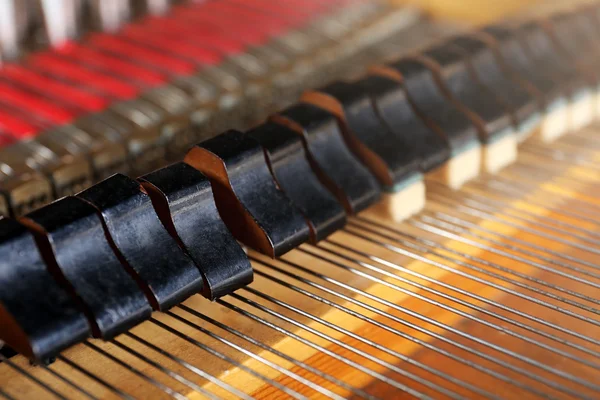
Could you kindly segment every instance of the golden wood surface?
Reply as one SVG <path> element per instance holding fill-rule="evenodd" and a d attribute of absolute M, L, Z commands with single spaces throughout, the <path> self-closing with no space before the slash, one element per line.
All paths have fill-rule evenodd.
<path fill-rule="evenodd" d="M 519 166 L 509 168 L 496 179 L 521 183 L 530 189 L 519 196 L 508 196 L 498 191 L 485 189 L 480 183 L 471 184 L 457 193 L 450 193 L 431 183 L 426 212 L 404 224 L 391 224 L 382 216 L 368 210 L 362 216 L 446 247 L 436 256 L 398 246 L 422 258 L 399 254 L 345 232 L 336 233 L 328 242 L 338 242 L 416 272 L 429 279 L 422 279 L 361 257 L 357 257 L 399 277 L 487 309 L 488 305 L 443 287 L 440 282 L 517 309 L 523 308 L 523 300 L 435 266 L 433 262 L 523 293 L 519 288 L 502 281 L 500 277 L 509 277 L 519 283 L 532 283 L 516 276 L 515 273 L 546 281 L 597 298 L 597 292 L 586 285 L 545 272 L 526 263 L 424 231 L 412 224 L 438 212 L 466 220 L 475 225 L 461 236 L 498 250 L 515 238 L 594 263 L 598 263 L 598 256 L 525 231 L 550 219 L 582 229 L 597 230 L 599 221 L 568 217 L 550 209 L 577 210 L 581 203 L 593 208 L 600 207 L 600 172 L 595 168 L 552 162 L 552 174 L 541 179 L 522 175 L 522 167 L 535 169 L 549 161 L 525 150 L 520 157 Z M 157 382 L 191 399 L 203 398 L 200 388 L 223 398 L 237 397 L 224 389 L 126 335 L 121 335 L 112 344 L 95 340 L 69 350 L 50 367 L 32 367 L 20 356 L 0 365 L 0 389 L 18 398 L 51 398 L 51 394 L 32 379 L 39 380 L 67 398 L 86 398 L 56 376 L 61 376 L 83 387 L 95 397 L 106 399 L 119 398 L 116 393 L 72 367 L 70 363 L 80 366 L 117 389 L 137 398 L 171 398 L 157 387 Z M 306 396 L 322 399 L 326 396 L 297 381 L 303 377 L 345 397 L 352 397 L 353 393 L 267 351 L 259 348 L 176 307 L 172 312 L 259 357 L 260 361 L 168 315 L 154 314 L 157 321 L 190 338 L 185 340 L 150 321 L 132 330 L 134 335 L 252 396 L 267 399 L 290 397 L 247 371 L 254 371 Z M 286 260 L 364 291 L 364 296 L 345 289 L 341 292 L 380 311 L 503 360 L 511 359 L 437 327 L 393 309 L 399 305 L 426 317 L 533 358 L 542 357 L 543 364 L 554 365 L 592 382 L 596 377 L 595 370 L 536 347 L 414 297 L 421 295 L 486 321 L 498 322 L 489 316 L 389 276 L 375 274 L 337 257 L 332 259 L 383 279 L 377 283 L 343 270 L 297 249 L 285 256 Z M 470 398 L 481 397 L 471 391 L 426 372 L 414 364 L 419 362 L 488 391 L 509 398 L 534 398 L 532 394 L 444 357 L 424 347 L 325 304 L 312 300 L 259 275 L 250 288 L 269 295 L 398 353 L 392 356 L 337 331 L 264 300 L 244 289 L 240 294 L 340 341 L 344 345 L 372 355 L 400 369 Z M 186 306 L 291 357 L 380 398 L 399 398 L 410 397 L 364 373 L 218 304 L 196 296 L 185 302 Z M 570 397 L 516 373 L 494 366 L 427 334 L 305 285 L 267 267 L 260 262 L 253 262 L 256 270 L 300 287 L 414 338 L 474 361 L 557 397 Z M 414 0 L 434 15 L 474 23 L 488 22 L 522 7 L 524 2 Z M 266 319 L 334 353 L 431 396 L 444 397 L 434 390 L 353 353 L 348 349 L 272 317 L 229 296 L 225 301 Z M 542 319 L 583 331 L 591 337 L 600 341 L 600 329 L 529 302 L 526 312 Z M 581 132 L 552 146 L 559 148 L 566 147 L 596 161 L 600 160 L 600 149 L 590 144 L 600 142 L 600 131 Z M 494 209 L 495 220 L 472 217 L 456 209 L 469 196 L 486 196 L 503 205 Z M 337 287 L 281 262 L 274 264 L 338 292 Z M 194 341 L 220 352 L 241 365 L 237 367 L 198 348 Z M 571 383 L 523 363 L 515 364 L 568 387 Z M 496 312 L 543 330 L 540 325 L 494 308 Z M 548 253 L 530 248 L 533 255 L 524 259 L 541 261 L 536 257 L 550 257 Z M 468 264 L 499 275 L 497 279 L 459 264 Z M 597 393 L 575 384 L 575 390 L 592 397 Z M 373 295 L 388 301 L 390 306 L 383 306 L 365 295 Z M 557 302 L 551 302 L 586 316 L 594 315 Z M 583 245 L 588 245 L 570 234 L 558 236 Z M 305 250 L 330 257 L 324 250 L 303 246 Z M 138 351 L 146 360 L 126 352 L 120 345 Z M 503 272 L 490 267 L 488 263 L 495 263 L 514 273 Z M 290 371 L 287 375 L 264 363 L 274 364 Z M 524 335 L 535 336 L 506 324 L 500 324 Z M 389 283 L 409 291 L 412 295 L 390 288 Z M 164 373 L 164 368 L 179 375 L 175 378 Z M 556 345 L 547 339 L 539 339 L 543 344 Z M 322 248 L 335 249 L 330 243 L 323 243 Z M 514 215 L 531 219 L 526 224 Z M 558 337 L 567 337 L 560 332 L 550 331 Z M 190 388 L 190 382 L 198 386 L 196 392 Z M 146 361 L 158 363 L 162 371 Z M 526 144 L 524 148 L 539 146 L 546 145 Z M 364 229 L 350 229 L 364 234 Z M 585 353 L 574 352 L 585 359 Z M 369 237 L 385 239 L 369 233 Z M 556 231 L 542 229 L 546 234 Z"/>
<path fill-rule="evenodd" d="M 542 2 L 544 0 L 510 0 L 500 1 L 478 0 L 459 0 L 455 1 L 449 0 L 390 0 L 392 4 L 401 5 L 408 4 L 415 5 L 422 8 L 436 18 L 446 20 L 479 24 L 493 21 L 521 10 L 526 7 Z"/>
<path fill-rule="evenodd" d="M 360 217 L 381 221 L 387 226 L 447 246 L 437 256 L 425 254 L 402 245 L 398 247 L 424 257 L 402 256 L 344 231 L 336 234 L 320 247 L 334 249 L 330 242 L 338 242 L 409 269 L 439 282 L 435 283 L 371 262 L 393 275 L 385 276 L 357 268 L 383 280 L 374 282 L 343 270 L 298 250 L 283 257 L 287 260 L 365 291 L 363 295 L 340 289 L 280 262 L 274 263 L 284 270 L 295 273 L 375 307 L 379 310 L 488 354 L 497 356 L 496 352 L 458 337 L 444 329 L 394 310 L 392 305 L 404 307 L 416 313 L 535 359 L 540 355 L 544 364 L 559 366 L 583 379 L 595 380 L 594 370 L 535 347 L 420 299 L 419 295 L 438 300 L 445 305 L 492 322 L 498 321 L 461 305 L 427 292 L 425 288 L 431 288 L 479 306 L 487 305 L 441 287 L 441 282 L 525 311 L 543 319 L 563 324 L 567 317 L 571 329 L 585 328 L 585 323 L 533 304 L 523 308 L 523 301 L 486 285 L 470 280 L 430 264 L 434 261 L 512 289 L 519 289 L 502 281 L 459 265 L 462 261 L 496 273 L 486 263 L 494 262 L 523 275 L 544 280 L 593 297 L 598 294 L 588 286 L 549 274 L 527 264 L 467 244 L 428 233 L 412 224 L 438 212 L 472 221 L 475 225 L 462 236 L 497 249 L 516 238 L 593 262 L 598 261 L 596 256 L 524 231 L 549 218 L 584 229 L 597 229 L 597 222 L 571 218 L 549 210 L 553 207 L 575 210 L 577 201 L 595 207 L 600 207 L 598 198 L 600 173 L 597 169 L 560 163 L 553 166 L 557 171 L 544 179 L 525 177 L 520 173 L 521 169 L 550 162 L 527 150 L 521 153 L 520 164 L 501 173 L 497 179 L 530 184 L 530 192 L 514 198 L 503 198 L 500 192 L 483 190 L 480 183 L 470 184 L 459 192 L 450 193 L 431 183 L 426 212 L 403 224 L 390 224 L 380 215 L 367 211 Z M 351 397 L 352 393 L 264 350 L 258 348 L 176 307 L 173 312 L 261 357 L 260 361 L 216 340 L 170 316 L 155 314 L 155 319 L 197 341 L 225 354 L 243 365 L 245 370 L 211 355 L 149 321 L 131 331 L 139 337 L 257 398 L 288 398 L 284 393 L 247 372 L 250 369 L 304 395 L 316 398 L 325 397 L 297 380 L 299 375 L 345 397 Z M 315 302 L 259 275 L 250 287 L 396 352 L 393 356 L 316 322 L 261 299 L 247 290 L 237 292 L 339 341 L 344 345 L 359 350 L 462 395 L 476 397 L 472 392 L 434 376 L 415 366 L 414 361 L 422 362 L 483 389 L 506 397 L 533 398 L 518 389 L 437 354 L 432 351 L 323 303 Z M 185 303 L 188 307 L 246 334 L 268 346 L 381 398 L 402 398 L 399 391 L 362 372 L 219 305 L 196 296 Z M 184 383 L 172 378 L 114 344 L 92 340 L 92 345 L 107 353 L 103 355 L 83 344 L 66 352 L 64 357 L 136 398 L 161 398 L 158 387 L 123 367 L 128 366 L 190 398 L 204 398 Z M 323 347 L 427 395 L 440 397 L 436 391 L 353 353 L 348 349 L 271 317 L 228 296 L 225 301 L 247 310 Z M 115 342 L 124 344 L 218 396 L 228 398 L 237 397 L 122 334 Z M 423 333 L 330 295 L 324 295 L 328 299 L 411 336 L 477 362 L 481 360 Z M 10 365 L 2 364 L 0 368 L 0 388 L 18 397 L 43 398 L 48 395 L 43 388 L 19 374 Z M 482 195 L 505 204 L 493 213 L 499 220 L 471 218 L 460 213 L 454 204 L 464 204 L 466 197 Z M 59 359 L 50 369 L 86 387 L 93 395 L 102 398 L 118 398 L 115 394 L 75 370 Z M 17 357 L 13 363 L 70 398 L 80 398 L 69 387 L 41 367 L 30 367 L 24 359 Z M 324 294 L 255 262 L 255 269 L 318 294 Z M 593 159 L 599 154 L 573 142 L 590 136 L 579 135 L 555 146 L 569 146 L 579 149 L 581 155 Z M 526 378 L 527 385 L 559 397 L 561 393 Z M 357 266 L 309 246 L 302 246 L 305 250 L 341 261 L 344 266 Z M 522 363 L 514 364 L 550 379 L 557 378 Z M 298 375 L 286 375 L 264 363 L 271 362 Z M 600 329 L 585 329 L 585 334 L 600 341 Z M 368 298 L 369 294 L 385 299 L 391 306 L 383 306 Z M 499 276 L 509 277 L 520 283 L 524 280 L 506 272 L 499 272 Z M 520 380 L 519 374 L 499 368 L 510 377 Z M 575 384 L 577 390 L 592 397 L 594 393 Z M 507 215 L 526 216 L 532 220 L 528 223 Z M 366 233 L 352 224 L 347 230 Z M 392 284 L 409 291 L 404 293 L 388 286 Z M 541 251 L 533 250 L 533 256 L 549 256 Z M 120 365 L 111 360 L 110 355 L 126 364 Z M 569 386 L 570 382 L 559 378 L 557 382 Z M 594 132 L 591 138 L 600 139 L 600 132 Z M 386 239 L 368 232 L 368 237 Z M 400 356 L 409 357 L 412 361 L 401 361 Z M 421 284 L 421 289 L 415 288 L 410 282 Z M 486 262 L 477 262 L 471 257 L 478 257 Z M 365 225 L 362 221 L 354 219 L 355 224 Z M 568 240 L 583 243 L 567 235 Z M 525 259 L 540 260 L 528 255 Z M 408 279 L 404 283 L 395 277 Z"/>

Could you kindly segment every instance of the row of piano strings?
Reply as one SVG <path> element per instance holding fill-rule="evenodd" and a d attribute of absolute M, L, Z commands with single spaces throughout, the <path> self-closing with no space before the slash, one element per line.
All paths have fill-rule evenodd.
<path fill-rule="evenodd" d="M 116 172 L 139 175 L 165 165 L 165 160 L 177 160 L 194 143 L 229 127 L 244 127 L 277 104 L 293 101 L 304 87 L 322 83 L 325 77 L 337 75 L 358 61 L 349 59 L 371 43 L 367 40 L 351 40 L 355 34 L 375 41 L 389 36 L 418 16 L 409 10 L 392 11 L 377 2 L 336 1 L 282 2 L 217 0 L 198 4 L 182 4 L 163 17 L 147 18 L 125 27 L 117 34 L 91 34 L 80 43 L 70 42 L 56 49 L 33 54 L 19 63 L 4 64 L 0 74 L 0 215 L 19 216 L 56 198 L 75 193 Z"/>
<path fill-rule="evenodd" d="M 0 338 L 26 356 L 44 362 L 62 350 L 91 336 L 109 339 L 148 319 L 153 310 L 164 311 L 197 292 L 213 300 L 251 283 L 254 273 L 241 245 L 275 258 L 308 241 L 315 243 L 344 226 L 347 217 L 374 205 L 385 218 L 399 221 L 419 211 L 425 198 L 424 174 L 457 188 L 483 171 L 492 173 L 513 161 L 518 142 L 534 134 L 548 141 L 593 122 L 598 115 L 597 81 L 592 72 L 600 61 L 595 48 L 595 10 L 585 8 L 529 20 L 507 22 L 448 39 L 418 53 L 372 69 L 367 75 L 353 82 L 336 82 L 304 94 L 301 101 L 271 116 L 267 121 L 244 133 L 233 129 L 194 146 L 182 161 L 135 179 L 118 174 L 74 196 L 68 196 L 18 219 L 0 219 L 0 309 L 2 321 Z"/>

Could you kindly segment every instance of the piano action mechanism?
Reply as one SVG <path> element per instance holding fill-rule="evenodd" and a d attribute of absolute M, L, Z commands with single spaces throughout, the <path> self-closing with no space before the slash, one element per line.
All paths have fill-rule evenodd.
<path fill-rule="evenodd" d="M 600 276 L 598 272 L 600 248 L 600 130 L 600 5 L 593 1 L 568 4 L 543 3 L 509 17 L 488 18 L 467 30 L 430 20 L 415 8 L 378 1 L 283 1 L 245 0 L 105 2 L 67 0 L 59 2 L 5 2 L 0 24 L 0 178 L 0 398 L 368 398 L 597 398 L 600 391 Z"/>

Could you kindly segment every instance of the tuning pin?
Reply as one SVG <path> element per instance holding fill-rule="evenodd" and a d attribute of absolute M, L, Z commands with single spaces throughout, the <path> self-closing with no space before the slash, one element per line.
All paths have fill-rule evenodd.
<path fill-rule="evenodd" d="M 53 46 L 58 46 L 69 40 L 77 37 L 79 33 L 79 28 L 83 7 L 82 0 L 40 0 L 40 4 L 45 25 L 46 36 L 49 43 Z"/>

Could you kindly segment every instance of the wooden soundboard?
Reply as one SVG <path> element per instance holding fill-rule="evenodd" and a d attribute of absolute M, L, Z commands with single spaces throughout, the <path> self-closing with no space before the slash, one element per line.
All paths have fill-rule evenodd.
<path fill-rule="evenodd" d="M 51 367 L 32 367 L 21 356 L 1 365 L 0 388 L 21 398 L 47 398 L 49 392 L 13 368 L 17 368 L 68 398 L 82 396 L 54 374 L 67 378 L 97 398 L 118 398 L 121 391 L 137 398 L 169 397 L 155 385 L 159 383 L 189 398 L 202 398 L 200 388 L 225 398 L 238 397 L 219 385 L 228 384 L 256 398 L 285 398 L 290 396 L 274 386 L 274 382 L 302 395 L 317 398 L 328 397 L 298 380 L 304 379 L 344 397 L 361 398 L 361 392 L 354 392 L 306 370 L 312 367 L 378 398 L 399 398 L 402 386 L 438 398 L 447 396 L 409 378 L 415 376 L 469 398 L 483 398 L 487 392 L 506 398 L 535 398 L 533 394 L 502 380 L 517 380 L 527 388 L 562 398 L 569 395 L 523 375 L 527 373 L 581 395 L 594 396 L 594 391 L 516 358 L 540 361 L 584 381 L 595 382 L 595 369 L 535 345 L 571 352 L 595 365 L 595 357 L 555 342 L 564 339 L 587 348 L 588 342 L 549 328 L 548 324 L 585 335 L 592 340 L 600 340 L 600 329 L 584 321 L 595 316 L 574 304 L 588 303 L 581 298 L 596 298 L 597 289 L 590 287 L 585 274 L 571 274 L 560 258 L 596 264 L 598 256 L 584 249 L 599 250 L 588 243 L 599 224 L 598 200 L 600 170 L 559 161 L 549 170 L 543 168 L 551 159 L 534 154 L 548 146 L 531 143 L 519 163 L 495 177 L 482 178 L 454 194 L 432 182 L 426 210 L 417 217 L 399 225 L 388 222 L 371 209 L 351 221 L 348 227 L 316 247 L 304 245 L 276 262 L 251 252 L 257 276 L 252 286 L 212 304 L 198 296 L 122 336 L 107 344 L 94 340 L 65 352 Z M 600 160 L 599 131 L 590 128 L 550 147 L 574 150 L 586 160 Z M 246 313 L 286 330 L 278 332 L 241 314 Z M 118 394 L 82 373 L 79 368 L 119 390 Z M 201 377 L 195 367 L 218 379 L 217 384 Z M 260 348 L 237 336 L 241 333 L 261 343 Z M 531 329 L 552 335 L 556 340 L 532 334 Z M 501 190 L 511 181 L 519 190 Z M 585 221 L 580 216 L 584 210 L 594 210 Z M 319 300 L 311 300 L 299 290 L 315 294 Z M 462 384 L 452 384 L 438 374 L 456 379 Z M 557 285 L 577 296 L 548 288 Z M 269 313 L 251 306 L 253 302 L 269 309 Z M 455 359 L 475 362 L 475 369 Z M 325 354 L 344 356 L 344 363 Z M 568 297 L 573 306 L 554 298 Z M 435 373 L 422 370 L 423 365 L 436 369 Z M 291 319 L 292 323 L 276 318 L 274 314 Z M 490 377 L 487 368 L 503 378 Z M 503 350 L 495 352 L 488 347 L 492 344 Z M 347 363 L 358 363 L 367 373 Z M 374 349 L 371 342 L 383 347 L 385 351 Z M 220 354 L 216 358 L 200 348 Z M 464 385 L 484 391 L 475 393 Z M 475 351 L 492 360 L 482 360 Z M 309 285 L 290 276 L 304 278 Z M 394 386 L 380 380 L 390 378 Z M 520 310 L 521 316 L 506 310 Z M 439 353 L 448 352 L 455 360 Z M 293 361 L 274 355 L 274 351 Z"/>
<path fill-rule="evenodd" d="M 118 398 L 128 395 L 138 398 L 240 398 L 244 394 L 255 398 L 274 399 L 306 396 L 312 398 L 403 398 L 422 397 L 445 398 L 597 398 L 600 345 L 600 326 L 598 304 L 600 237 L 600 130 L 597 124 L 547 145 L 534 139 L 520 146 L 519 161 L 497 175 L 481 177 L 455 193 L 429 177 L 427 204 L 424 212 L 403 223 L 392 223 L 375 207 L 349 219 L 349 225 L 317 246 L 304 245 L 275 261 L 250 251 L 256 281 L 247 288 L 212 303 L 197 295 L 166 313 L 155 313 L 153 319 L 107 343 L 93 340 L 66 351 L 50 366 L 32 366 L 19 355 L 0 364 L 0 394 L 20 398 Z M 484 1 L 451 2 L 438 0 L 416 2 L 437 17 L 478 24 L 496 19 L 523 6 L 522 2 L 506 1 L 492 7 Z"/>

